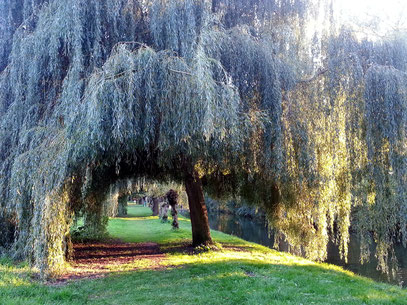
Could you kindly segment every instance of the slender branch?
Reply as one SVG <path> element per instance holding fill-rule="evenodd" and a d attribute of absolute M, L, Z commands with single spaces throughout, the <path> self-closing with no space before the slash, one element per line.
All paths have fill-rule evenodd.
<path fill-rule="evenodd" d="M 113 46 L 112 50 L 116 51 L 118 47 L 124 45 L 137 45 L 141 47 L 139 48 L 148 48 L 148 45 L 145 44 L 140 42 L 134 41 L 122 41 L 117 43 Z"/>
<path fill-rule="evenodd" d="M 134 73 L 137 71 L 133 69 L 129 70 L 126 70 L 116 74 L 109 76 L 105 77 L 105 80 L 111 80 L 119 78 L 123 76 L 127 73 Z"/>
<path fill-rule="evenodd" d="M 167 69 L 170 71 L 176 73 L 183 74 L 191 76 L 195 76 L 193 74 L 189 72 L 176 70 L 169 68 Z"/>
<path fill-rule="evenodd" d="M 126 70 L 116 74 L 112 75 L 110 75 L 104 78 L 106 80 L 113 80 L 121 77 L 128 73 L 136 73 L 136 70 L 132 69 L 130 70 Z M 193 74 L 189 72 L 176 70 L 174 69 L 168 68 L 169 71 L 176 73 L 192 76 L 194 76 Z"/>
<path fill-rule="evenodd" d="M 303 84 L 311 82 L 318 78 L 327 72 L 328 72 L 328 69 L 321 69 L 317 71 L 316 74 L 308 78 L 304 79 L 298 81 L 298 83 Z"/>

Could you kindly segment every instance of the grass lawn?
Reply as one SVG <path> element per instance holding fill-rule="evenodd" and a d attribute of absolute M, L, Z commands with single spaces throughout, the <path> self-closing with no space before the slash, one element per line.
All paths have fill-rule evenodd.
<path fill-rule="evenodd" d="M 125 265 L 115 265 L 108 268 L 115 271 L 136 269 L 131 271 L 114 272 L 100 279 L 85 279 L 58 285 L 43 284 L 30 280 L 31 270 L 24 264 L 16 265 L 4 259 L 0 261 L 0 304 L 155 304 L 316 304 L 407 304 L 407 291 L 391 285 L 380 283 L 355 275 L 336 266 L 316 263 L 284 253 L 279 252 L 212 230 L 212 235 L 215 241 L 222 245 L 222 250 L 192 255 L 185 250 L 185 244 L 191 240 L 190 221 L 180 217 L 180 231 L 172 231 L 170 223 L 161 223 L 157 217 L 152 217 L 149 208 L 130 206 L 129 217 L 110 219 L 109 230 L 112 237 L 128 243 L 158 243 L 161 252 L 160 260 L 153 260 L 146 256 L 141 259 L 135 259 Z"/>

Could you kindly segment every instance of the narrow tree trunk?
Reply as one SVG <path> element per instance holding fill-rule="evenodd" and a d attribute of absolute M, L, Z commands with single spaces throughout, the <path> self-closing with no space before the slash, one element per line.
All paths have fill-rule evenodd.
<path fill-rule="evenodd" d="M 212 243 L 206 206 L 205 204 L 202 183 L 197 172 L 194 169 L 192 174 L 187 174 L 185 181 L 186 192 L 187 192 L 190 214 L 192 229 L 193 245 L 194 247 L 203 244 L 207 245 Z"/>
<path fill-rule="evenodd" d="M 165 202 L 162 206 L 162 213 L 161 218 L 163 222 L 167 222 L 168 220 L 168 213 L 169 205 L 166 203 Z"/>
<path fill-rule="evenodd" d="M 176 208 L 176 205 L 171 206 L 172 209 L 171 212 L 173 220 L 172 225 L 173 229 L 179 229 L 178 214 L 178 212 Z"/>
<path fill-rule="evenodd" d="M 162 220 L 163 212 L 163 207 L 160 203 L 159 206 L 159 216 L 158 214 L 160 220 L 161 218 Z"/>
<path fill-rule="evenodd" d="M 171 212 L 173 219 L 172 225 L 173 229 L 179 229 L 178 216 L 178 212 L 176 208 L 176 207 L 178 203 L 178 198 L 179 196 L 177 192 L 172 189 L 171 189 L 167 192 L 166 197 L 168 202 L 171 207 Z"/>
<path fill-rule="evenodd" d="M 158 216 L 159 214 L 159 198 L 153 197 L 152 200 L 152 208 L 153 216 Z"/>
<path fill-rule="evenodd" d="M 127 196 L 120 196 L 118 199 L 118 207 L 117 216 L 121 217 L 126 216 L 127 216 Z"/>

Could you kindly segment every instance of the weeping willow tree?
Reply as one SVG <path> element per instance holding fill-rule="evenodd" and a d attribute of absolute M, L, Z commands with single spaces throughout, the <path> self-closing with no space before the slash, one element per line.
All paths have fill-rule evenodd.
<path fill-rule="evenodd" d="M 363 241 L 365 258 L 371 236 L 376 242 L 380 266 L 388 266 L 392 258 L 392 246 L 399 240 L 406 240 L 406 213 L 404 161 L 406 37 L 375 42 L 356 40 L 351 33 L 337 31 L 332 20 L 332 4 L 328 1 L 286 0 L 153 0 L 149 1 L 109 0 L 3 0 L 0 4 L 0 193 L 1 248 L 18 258 L 27 258 L 45 274 L 58 271 L 63 265 L 70 246 L 69 230 L 76 215 L 84 215 L 88 227 L 103 231 L 109 204 L 126 189 L 121 182 L 140 178 L 160 182 L 171 182 L 185 185 L 190 211 L 194 245 L 211 243 L 203 190 L 218 196 L 239 196 L 266 209 L 269 218 L 296 250 L 314 259 L 324 259 L 329 238 L 340 244 L 341 254 L 346 258 L 350 224 L 355 225 Z M 309 20 L 323 20 L 327 30 L 310 37 Z"/>
<path fill-rule="evenodd" d="M 251 168 L 252 163 L 267 165 L 269 175 L 277 176 L 280 156 L 281 127 L 279 123 L 281 112 L 280 67 L 267 47 L 248 26 L 256 24 L 261 11 L 267 21 L 271 16 L 265 1 L 253 1 L 254 15 L 238 14 L 239 23 L 227 17 L 231 10 L 241 11 L 246 5 L 237 0 L 235 9 L 230 2 L 212 1 L 133 1 L 121 0 L 91 1 L 78 0 L 62 1 L 8 1 L 2 1 L 0 9 L 1 19 L 0 134 L 1 216 L 16 223 L 15 234 L 8 244 L 14 257 L 27 258 L 44 273 L 58 270 L 63 264 L 74 214 L 81 211 L 91 223 L 100 224 L 103 214 L 102 207 L 112 184 L 129 178 L 168 179 L 185 183 L 192 217 L 194 245 L 211 242 L 201 180 L 204 174 Z M 254 134 L 265 148 L 264 154 L 251 148 L 247 135 Z M 273 7 L 289 13 L 287 3 L 277 1 Z M 299 14 L 294 5 L 292 14 Z"/>

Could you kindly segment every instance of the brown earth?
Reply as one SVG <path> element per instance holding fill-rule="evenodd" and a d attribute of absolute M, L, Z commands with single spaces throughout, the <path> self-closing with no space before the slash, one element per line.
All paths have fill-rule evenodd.
<path fill-rule="evenodd" d="M 73 257 L 69 264 L 70 265 L 65 272 L 56 276 L 48 281 L 48 285 L 63 285 L 74 280 L 102 278 L 112 273 L 141 270 L 159 270 L 176 267 L 171 265 L 161 264 L 165 258 L 167 253 L 182 253 L 192 255 L 202 252 L 192 247 L 191 242 L 183 242 L 167 245 L 162 248 L 156 243 L 149 242 L 147 243 L 126 243 L 119 240 L 111 240 L 100 242 L 73 243 Z M 238 250 L 244 251 L 244 248 Z M 229 248 L 227 245 L 223 247 Z"/>
<path fill-rule="evenodd" d="M 62 274 L 51 280 L 49 284 L 59 285 L 69 281 L 90 278 L 100 278 L 114 272 L 127 271 L 131 271 L 143 269 L 155 270 L 165 268 L 159 264 L 165 258 L 165 254 L 161 251 L 159 245 L 155 243 L 126 243 L 115 240 L 104 242 L 98 242 L 76 243 L 73 247 L 74 249 L 73 258 L 70 262 L 70 267 Z"/>

